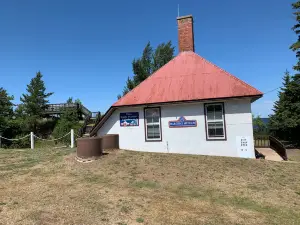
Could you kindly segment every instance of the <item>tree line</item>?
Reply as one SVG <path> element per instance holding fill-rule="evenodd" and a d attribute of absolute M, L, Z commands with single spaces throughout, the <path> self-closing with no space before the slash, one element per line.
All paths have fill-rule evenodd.
<path fill-rule="evenodd" d="M 27 85 L 26 92 L 20 98 L 20 103 L 14 110 L 14 105 L 12 102 L 15 98 L 8 94 L 7 90 L 0 86 L 0 133 L 2 137 L 17 139 L 26 135 L 31 132 L 33 132 L 37 135 L 44 138 L 51 137 L 49 136 L 56 138 L 68 132 L 73 128 L 78 130 L 80 126 L 79 122 L 81 114 L 77 108 L 63 108 L 60 117 L 49 117 L 45 116 L 45 112 L 47 109 L 49 101 L 49 97 L 55 93 L 51 92 L 47 92 L 45 84 L 43 80 L 43 76 L 41 72 L 37 72 L 35 77 L 31 79 L 30 83 Z M 2 146 L 11 147 L 28 147 L 29 143 L 29 139 L 25 139 L 21 141 L 15 142 L 2 140 Z M 70 103 L 81 102 L 78 100 L 72 101 L 74 100 L 70 97 L 66 103 Z"/>
<path fill-rule="evenodd" d="M 35 77 L 32 78 L 26 89 L 26 93 L 22 94 L 20 101 L 21 103 L 14 110 L 14 105 L 12 102 L 15 98 L 8 94 L 7 90 L 0 86 L 0 134 L 4 137 L 17 139 L 26 135 L 30 132 L 33 132 L 37 135 L 45 138 L 49 137 L 53 138 L 57 138 L 62 136 L 70 131 L 70 129 L 75 129 L 75 133 L 81 127 L 80 120 L 82 116 L 80 109 L 68 108 L 63 108 L 60 117 L 53 117 L 45 118 L 45 112 L 47 109 L 49 101 L 49 97 L 55 93 L 51 92 L 47 92 L 45 83 L 41 72 L 37 72 Z M 117 97 L 120 98 L 125 95 L 153 73 L 174 58 L 174 50 L 175 48 L 170 41 L 169 42 L 159 44 L 155 50 L 151 46 L 150 42 L 147 43 L 140 58 L 133 59 L 132 64 L 133 76 L 128 78 L 122 94 Z M 6 146 L 15 147 L 28 147 L 29 143 L 29 139 L 16 142 L 2 141 Z M 81 103 L 78 99 L 74 101 L 72 98 L 68 98 L 67 103 Z M 64 138 L 64 142 L 69 142 L 69 138 Z"/>

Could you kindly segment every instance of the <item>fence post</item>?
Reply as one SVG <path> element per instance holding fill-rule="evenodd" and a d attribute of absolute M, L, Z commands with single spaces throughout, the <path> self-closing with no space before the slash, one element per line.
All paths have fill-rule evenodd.
<path fill-rule="evenodd" d="M 1 143 L 2 137 L 2 133 L 0 131 L 0 149 L 2 145 Z"/>
<path fill-rule="evenodd" d="M 75 130 L 71 129 L 71 148 L 74 148 L 74 131 Z"/>
<path fill-rule="evenodd" d="M 34 135 L 32 131 L 30 134 L 31 148 L 32 149 L 34 149 Z"/>

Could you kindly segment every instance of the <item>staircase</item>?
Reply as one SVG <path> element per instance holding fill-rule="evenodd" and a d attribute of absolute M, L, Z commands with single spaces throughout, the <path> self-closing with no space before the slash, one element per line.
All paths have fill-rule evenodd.
<path fill-rule="evenodd" d="M 99 112 L 93 112 L 86 116 L 84 122 L 82 126 L 79 130 L 78 135 L 80 137 L 89 137 L 89 134 L 96 122 L 100 117 L 101 119 L 101 113 Z"/>

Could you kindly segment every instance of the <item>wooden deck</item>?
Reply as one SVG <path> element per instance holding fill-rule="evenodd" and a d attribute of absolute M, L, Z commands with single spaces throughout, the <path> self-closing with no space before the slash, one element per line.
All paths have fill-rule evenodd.
<path fill-rule="evenodd" d="M 62 113 L 62 109 L 69 108 L 81 109 L 82 113 L 86 116 L 91 116 L 93 119 L 93 116 L 97 116 L 98 112 L 92 112 L 85 107 L 84 105 L 77 103 L 62 103 L 58 104 L 50 104 L 46 105 L 49 107 L 45 110 L 44 114 L 49 115 L 57 114 L 61 114 Z"/>

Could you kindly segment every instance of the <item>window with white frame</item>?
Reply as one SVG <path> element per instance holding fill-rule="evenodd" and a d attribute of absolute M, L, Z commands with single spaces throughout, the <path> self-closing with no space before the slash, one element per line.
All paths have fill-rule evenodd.
<path fill-rule="evenodd" d="M 146 141 L 161 141 L 161 135 L 160 112 L 160 108 L 145 108 L 145 127 L 146 137 Z"/>
<path fill-rule="evenodd" d="M 224 104 L 222 103 L 214 103 L 210 104 L 205 104 L 206 124 L 206 129 L 207 139 L 216 140 L 225 140 L 226 138 L 225 124 L 224 117 Z"/>

